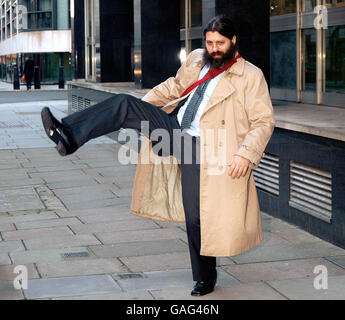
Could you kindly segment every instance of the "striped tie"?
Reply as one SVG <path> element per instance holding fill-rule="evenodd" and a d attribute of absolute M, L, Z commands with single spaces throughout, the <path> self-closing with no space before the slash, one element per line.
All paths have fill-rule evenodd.
<path fill-rule="evenodd" d="M 191 99 L 186 109 L 182 119 L 181 126 L 182 129 L 186 129 L 190 128 L 192 122 L 196 114 L 202 100 L 205 92 L 208 85 L 212 79 L 213 78 L 210 78 L 198 86 Z"/>

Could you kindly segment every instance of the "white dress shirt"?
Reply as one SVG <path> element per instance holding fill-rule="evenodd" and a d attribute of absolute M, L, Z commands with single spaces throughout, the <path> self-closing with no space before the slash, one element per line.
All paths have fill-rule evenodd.
<path fill-rule="evenodd" d="M 223 72 L 211 80 L 207 87 L 202 100 L 200 104 L 194 119 L 191 124 L 191 127 L 187 131 L 187 133 L 193 136 L 200 136 L 200 119 L 206 106 L 216 87 L 224 72 Z M 177 119 L 180 125 L 181 125 L 184 113 L 191 99 L 194 94 L 197 86 L 190 95 L 185 103 L 179 110 L 177 115 Z M 209 65 L 205 65 L 200 72 L 198 80 L 202 79 L 207 73 L 209 69 Z"/>

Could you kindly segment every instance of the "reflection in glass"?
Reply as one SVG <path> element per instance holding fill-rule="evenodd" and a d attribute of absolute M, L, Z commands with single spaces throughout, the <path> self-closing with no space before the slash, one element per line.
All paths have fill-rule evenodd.
<path fill-rule="evenodd" d="M 316 90 L 316 29 L 304 29 L 302 33 L 304 41 L 304 90 Z"/>
<path fill-rule="evenodd" d="M 202 24 L 202 1 L 200 0 L 191 0 L 191 27 L 195 27 L 203 25 Z"/>
<path fill-rule="evenodd" d="M 52 0 L 32 0 L 28 1 L 28 11 L 47 11 L 52 10 Z"/>
<path fill-rule="evenodd" d="M 202 26 L 202 0 L 190 0 L 190 27 L 197 27 Z M 180 29 L 184 29 L 185 27 L 185 7 L 186 3 L 184 2 L 189 1 L 187 0 L 180 0 Z"/>
<path fill-rule="evenodd" d="M 51 29 L 52 27 L 52 12 L 42 12 L 38 13 L 28 13 L 28 29 Z"/>
<path fill-rule="evenodd" d="M 296 31 L 286 31 L 284 32 L 275 32 L 270 34 L 270 55 L 271 83 L 271 87 L 279 88 L 283 88 L 296 89 Z"/>
<path fill-rule="evenodd" d="M 343 0 L 326 0 L 325 3 L 327 7 L 334 7 L 341 6 L 345 6 L 345 1 Z"/>
<path fill-rule="evenodd" d="M 301 1 L 302 3 L 302 11 L 313 11 L 315 6 L 317 5 L 317 0 L 303 0 Z"/>
<path fill-rule="evenodd" d="M 296 0 L 270 0 L 270 8 L 271 16 L 279 15 L 283 14 L 294 13 L 296 12 Z"/>
<path fill-rule="evenodd" d="M 339 26 L 329 27 L 326 31 L 326 91 L 330 91 L 342 93 L 345 93 L 345 25 Z"/>

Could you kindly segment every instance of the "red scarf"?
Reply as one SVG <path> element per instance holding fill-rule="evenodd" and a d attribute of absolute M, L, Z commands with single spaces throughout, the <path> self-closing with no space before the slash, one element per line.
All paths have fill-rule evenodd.
<path fill-rule="evenodd" d="M 221 73 L 230 68 L 230 67 L 242 56 L 238 55 L 225 66 L 221 69 L 214 68 L 210 69 L 206 75 L 201 79 L 190 86 L 181 96 L 182 97 L 186 95 L 200 84 L 211 78 L 215 78 L 217 76 Z"/>

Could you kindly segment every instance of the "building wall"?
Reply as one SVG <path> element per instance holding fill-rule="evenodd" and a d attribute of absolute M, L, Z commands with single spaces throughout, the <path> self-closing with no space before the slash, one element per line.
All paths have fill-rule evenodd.
<path fill-rule="evenodd" d="M 71 62 L 72 40 L 70 22 L 70 0 L 43 0 L 39 1 L 35 0 L 12 0 L 8 1 L 0 0 L 0 9 L 4 18 L 1 18 L 0 25 L 0 62 L 1 66 L 0 79 L 7 81 L 13 81 L 13 66 L 18 64 L 19 70 L 22 70 L 25 57 L 29 55 L 33 56 L 36 64 L 40 67 L 41 79 L 42 83 L 57 83 L 59 66 L 63 65 L 65 69 L 65 79 L 71 80 Z"/>

